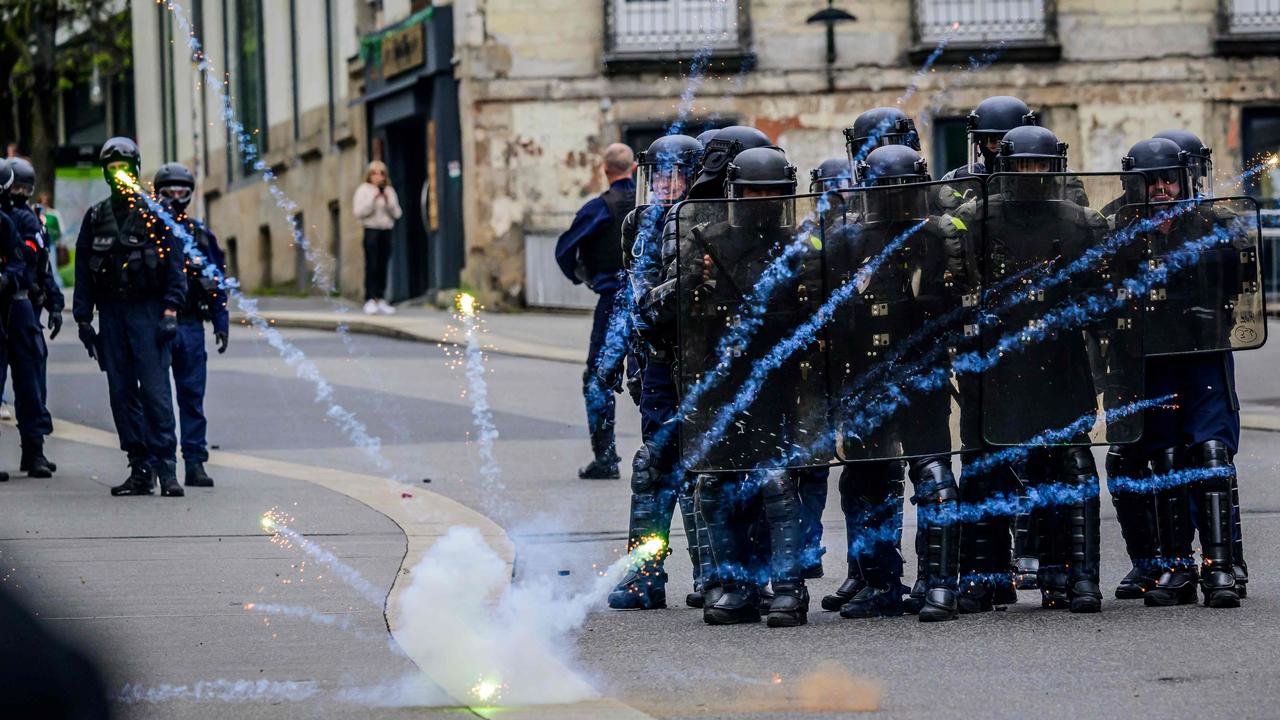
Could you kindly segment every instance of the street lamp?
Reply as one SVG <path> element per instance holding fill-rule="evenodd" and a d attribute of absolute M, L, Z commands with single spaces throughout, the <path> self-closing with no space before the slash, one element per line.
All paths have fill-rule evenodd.
<path fill-rule="evenodd" d="M 807 24 L 823 23 L 826 27 L 826 41 L 827 47 L 826 56 L 827 92 L 834 92 L 835 86 L 834 65 L 836 60 L 835 25 L 842 22 L 857 21 L 856 17 L 844 10 L 832 7 L 834 0 L 827 0 L 827 7 L 813 14 L 806 20 Z"/>

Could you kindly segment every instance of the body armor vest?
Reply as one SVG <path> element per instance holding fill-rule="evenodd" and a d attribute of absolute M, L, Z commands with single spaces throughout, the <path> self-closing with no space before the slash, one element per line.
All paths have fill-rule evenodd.
<path fill-rule="evenodd" d="M 91 255 L 89 266 L 96 288 L 109 298 L 130 299 L 157 296 L 163 292 L 160 246 L 148 225 L 148 217 L 141 209 L 131 208 L 125 216 L 123 225 L 118 224 L 110 198 L 93 206 Z"/>
<path fill-rule="evenodd" d="M 188 254 L 184 265 L 187 282 L 186 302 L 181 315 L 198 317 L 203 320 L 211 320 L 219 288 L 217 277 L 204 274 L 207 267 L 213 264 L 210 248 L 209 235 L 204 225 L 184 216 L 181 221 L 193 239 L 197 254 Z"/>

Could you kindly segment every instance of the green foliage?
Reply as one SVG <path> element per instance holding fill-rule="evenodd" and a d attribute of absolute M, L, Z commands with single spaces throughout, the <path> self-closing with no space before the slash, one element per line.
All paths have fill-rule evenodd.
<path fill-rule="evenodd" d="M 37 76 L 44 74 L 52 79 L 58 89 L 66 89 L 88 78 L 96 68 L 104 78 L 132 68 L 132 32 L 129 10 L 119 11 L 120 4 L 114 0 L 23 0 L 19 2 L 0 2 L 0 55 L 12 57 L 12 85 L 19 93 L 47 90 L 35 87 Z M 35 39 L 51 37 L 61 29 L 84 30 L 50 54 L 41 52 L 41 43 Z"/>

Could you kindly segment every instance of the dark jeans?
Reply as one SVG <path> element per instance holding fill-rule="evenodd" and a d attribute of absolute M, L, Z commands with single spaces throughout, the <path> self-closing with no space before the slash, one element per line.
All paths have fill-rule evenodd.
<path fill-rule="evenodd" d="M 365 299 L 385 299 L 388 270 L 391 252 L 392 231 L 388 229 L 381 229 L 365 228 L 363 242 L 365 262 Z"/>
<path fill-rule="evenodd" d="M 108 301 L 99 305 L 99 330 L 102 348 L 102 363 L 107 375 L 112 413 L 122 449 L 128 454 L 131 464 L 154 459 L 171 463 L 176 460 L 175 422 L 169 376 L 171 360 L 170 345 L 159 342 L 157 331 L 163 308 L 160 300 Z"/>
<path fill-rule="evenodd" d="M 208 458 L 206 435 L 207 423 L 203 408 L 207 379 L 207 356 L 203 322 L 197 321 L 179 323 L 178 332 L 171 344 L 173 381 L 176 387 L 182 454 L 186 462 L 206 462 Z"/>

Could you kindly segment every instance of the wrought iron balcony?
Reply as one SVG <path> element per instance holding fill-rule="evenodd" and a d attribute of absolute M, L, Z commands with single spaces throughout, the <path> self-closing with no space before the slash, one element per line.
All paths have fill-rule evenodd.
<path fill-rule="evenodd" d="M 1217 47 L 1220 53 L 1245 55 L 1264 54 L 1280 54 L 1280 0 L 1219 0 Z"/>
<path fill-rule="evenodd" d="M 749 2 L 743 0 L 604 0 L 604 59 L 606 68 L 612 70 L 643 69 L 689 61 L 704 54 L 721 64 L 750 61 Z"/>
<path fill-rule="evenodd" d="M 962 57 L 970 53 L 974 47 L 1004 45 L 1004 55 L 1010 59 L 1051 60 L 1060 57 L 1060 47 L 1056 40 L 1056 2 L 1052 0 L 912 0 L 914 42 L 911 54 L 913 60 L 923 59 L 945 39 L 953 57 Z"/>

